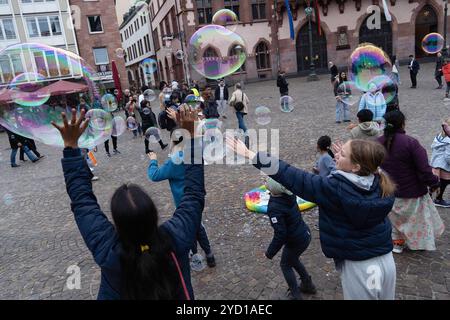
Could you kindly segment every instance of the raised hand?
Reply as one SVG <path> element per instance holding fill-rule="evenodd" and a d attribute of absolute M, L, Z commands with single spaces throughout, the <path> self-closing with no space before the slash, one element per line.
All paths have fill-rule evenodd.
<path fill-rule="evenodd" d="M 341 141 L 336 141 L 338 142 L 333 143 L 332 148 L 333 153 L 336 155 L 340 154 L 343 144 Z"/>
<path fill-rule="evenodd" d="M 157 154 L 154 152 L 150 152 L 149 151 L 148 156 L 150 160 L 157 160 Z"/>
<path fill-rule="evenodd" d="M 186 130 L 190 133 L 191 137 L 195 137 L 195 122 L 198 121 L 198 112 L 194 110 L 193 110 L 188 106 L 184 104 L 180 106 L 179 111 L 179 121 L 181 128 L 182 128 Z"/>
<path fill-rule="evenodd" d="M 52 125 L 59 131 L 64 141 L 64 146 L 72 148 L 78 148 L 78 140 L 80 136 L 84 133 L 89 124 L 89 119 L 85 119 L 85 113 L 86 113 L 85 109 L 82 110 L 79 118 L 77 119 L 76 113 L 76 109 L 72 108 L 72 117 L 70 123 L 68 121 L 65 112 L 61 113 L 63 121 L 63 126 L 58 125 L 52 121 Z"/>
<path fill-rule="evenodd" d="M 237 154 L 248 159 L 252 159 L 255 157 L 256 153 L 248 149 L 246 145 L 240 140 L 234 137 L 227 136 L 226 138 L 226 142 L 227 146 Z"/>

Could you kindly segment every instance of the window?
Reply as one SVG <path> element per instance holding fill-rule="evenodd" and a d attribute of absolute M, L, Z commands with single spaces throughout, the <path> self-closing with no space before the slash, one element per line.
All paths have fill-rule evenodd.
<path fill-rule="evenodd" d="M 0 72 L 1 80 L 3 83 L 10 82 L 14 77 L 10 62 L 10 61 L 7 56 L 4 56 L 0 57 Z"/>
<path fill-rule="evenodd" d="M 14 20 L 7 18 L 9 19 L 0 19 L 0 40 L 4 40 L 5 39 L 7 40 L 16 39 L 16 35 L 14 26 L 13 21 Z"/>
<path fill-rule="evenodd" d="M 211 23 L 212 21 L 212 11 L 211 0 L 196 0 L 198 20 L 199 24 L 204 24 Z"/>
<path fill-rule="evenodd" d="M 44 16 L 40 17 L 32 17 L 26 19 L 26 23 L 28 31 L 29 38 L 40 37 L 46 37 L 53 36 L 62 35 L 60 21 L 58 16 L 53 16 L 47 17 Z"/>
<path fill-rule="evenodd" d="M 238 59 L 238 55 L 239 55 L 243 54 L 242 49 L 241 49 L 236 45 L 231 48 L 229 53 L 229 57 L 234 59 Z M 235 72 L 244 72 L 246 71 L 246 67 L 245 62 L 240 66 L 242 67 Z"/>
<path fill-rule="evenodd" d="M 155 46 L 155 50 L 157 51 L 159 50 L 161 46 L 160 43 L 160 39 L 158 33 L 158 29 L 154 29 L 156 30 L 153 30 L 152 34 Z"/>
<path fill-rule="evenodd" d="M 40 3 L 44 2 L 44 0 L 21 0 L 22 3 Z M 56 0 L 45 0 L 45 2 L 53 2 Z M 1 2 L 1 0 L 0 0 L 0 4 Z"/>
<path fill-rule="evenodd" d="M 88 16 L 88 21 L 89 29 L 90 33 L 96 33 L 103 32 L 103 29 L 101 20 L 101 16 Z"/>
<path fill-rule="evenodd" d="M 39 37 L 39 30 L 35 18 L 27 18 L 26 21 L 27 26 L 28 30 L 28 34 L 30 38 L 37 37 Z"/>
<path fill-rule="evenodd" d="M 230 10 L 234 12 L 237 16 L 238 20 L 240 20 L 239 17 L 239 1 L 235 0 L 225 0 L 224 3 L 225 8 Z"/>
<path fill-rule="evenodd" d="M 52 16 L 54 17 L 49 17 L 50 19 L 50 24 L 53 37 L 55 35 L 60 35 L 62 34 L 61 29 L 60 23 L 59 21 L 59 17 L 57 16 Z"/>
<path fill-rule="evenodd" d="M 139 55 L 140 57 L 143 53 L 143 51 L 142 40 L 139 40 L 138 43 L 138 49 Z"/>
<path fill-rule="evenodd" d="M 121 32 L 120 35 L 122 44 L 124 40 L 123 39 L 123 34 Z"/>
<path fill-rule="evenodd" d="M 108 64 L 109 62 L 108 54 L 107 49 L 106 47 L 103 47 L 99 48 L 93 48 L 93 50 L 95 62 L 96 65 Z"/>
<path fill-rule="evenodd" d="M 257 47 L 256 50 L 256 59 L 257 69 L 259 70 L 272 68 L 270 66 L 270 53 L 268 49 L 267 44 L 264 42 L 260 42 Z"/>
<path fill-rule="evenodd" d="M 147 42 L 147 36 L 145 36 L 144 39 L 145 52 L 143 53 L 147 53 L 149 50 Z"/>
<path fill-rule="evenodd" d="M 40 35 L 43 37 L 49 36 L 51 35 L 50 30 L 48 23 L 47 17 L 39 17 L 37 18 L 40 31 Z"/>
<path fill-rule="evenodd" d="M 253 20 L 259 20 L 266 19 L 266 0 L 252 0 L 252 10 Z"/>
<path fill-rule="evenodd" d="M 8 4 L 8 0 L 0 0 L 0 5 L 7 5 Z"/>
<path fill-rule="evenodd" d="M 171 16 L 172 28 L 175 34 L 178 34 L 178 27 L 177 20 L 174 7 L 171 10 Z"/>
<path fill-rule="evenodd" d="M 153 19 L 155 15 L 155 13 L 153 4 L 152 2 L 150 9 L 150 17 L 153 21 Z"/>

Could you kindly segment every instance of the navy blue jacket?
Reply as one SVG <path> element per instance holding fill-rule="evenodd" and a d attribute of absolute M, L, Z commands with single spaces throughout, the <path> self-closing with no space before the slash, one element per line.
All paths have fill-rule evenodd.
<path fill-rule="evenodd" d="M 83 238 L 95 261 L 101 269 L 101 280 L 98 299 L 120 299 L 120 277 L 121 273 L 120 256 L 122 248 L 115 229 L 113 225 L 102 211 L 92 190 L 91 178 L 92 174 L 84 159 L 81 155 L 80 149 L 65 149 L 62 163 L 68 194 L 71 200 L 71 206 L 78 227 Z M 185 164 L 185 186 L 184 195 L 172 218 L 163 223 L 160 228 L 169 235 L 172 240 L 173 249 L 179 263 L 190 297 L 194 299 L 191 281 L 189 259 L 188 254 L 195 240 L 200 224 L 205 199 L 204 176 L 203 165 L 191 165 Z M 173 276 L 179 278 L 178 272 Z"/>
<path fill-rule="evenodd" d="M 392 251 L 391 225 L 387 216 L 393 207 L 394 201 L 394 196 L 382 198 L 379 178 L 377 175 L 369 191 L 363 190 L 341 175 L 333 175 L 329 177 L 321 177 L 296 168 L 276 158 L 258 152 L 255 167 L 264 171 L 264 167 L 269 167 L 272 162 L 279 165 L 277 173 L 269 176 L 284 186 L 294 194 L 308 201 L 316 203 L 319 207 L 319 222 L 321 246 L 326 257 L 335 259 L 336 261 L 349 260 L 360 261 L 383 255 Z M 260 160 L 265 159 L 263 164 Z"/>
<path fill-rule="evenodd" d="M 275 197 L 271 195 L 269 202 L 267 212 L 269 216 L 271 224 L 274 230 L 273 240 L 266 251 L 267 258 L 272 259 L 284 245 L 290 248 L 304 247 L 304 243 L 307 242 L 310 236 L 310 230 L 303 220 L 299 209 L 295 195 L 290 195 L 285 194 Z"/>

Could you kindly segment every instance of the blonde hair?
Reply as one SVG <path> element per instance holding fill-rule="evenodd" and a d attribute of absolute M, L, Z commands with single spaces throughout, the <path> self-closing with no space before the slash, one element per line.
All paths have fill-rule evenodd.
<path fill-rule="evenodd" d="M 351 154 L 350 159 L 352 163 L 360 165 L 360 170 L 356 173 L 361 176 L 367 176 L 371 174 L 378 174 L 380 177 L 380 184 L 382 191 L 382 197 L 387 197 L 393 195 L 395 191 L 395 185 L 388 175 L 388 174 L 383 171 L 379 168 L 386 156 L 386 149 L 380 144 L 378 142 L 361 140 L 356 139 L 350 141 Z"/>

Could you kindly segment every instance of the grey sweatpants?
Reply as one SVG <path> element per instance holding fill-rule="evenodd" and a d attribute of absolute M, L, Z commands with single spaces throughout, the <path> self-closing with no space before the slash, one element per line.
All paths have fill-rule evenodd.
<path fill-rule="evenodd" d="M 395 300 L 396 272 L 396 268 L 392 253 L 390 251 L 388 254 L 362 261 L 357 261 L 345 260 L 337 265 L 337 269 L 340 273 L 342 287 L 345 300 Z"/>

